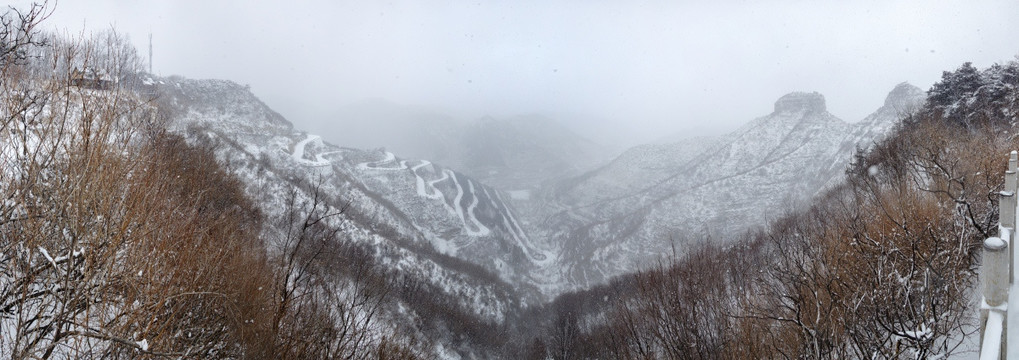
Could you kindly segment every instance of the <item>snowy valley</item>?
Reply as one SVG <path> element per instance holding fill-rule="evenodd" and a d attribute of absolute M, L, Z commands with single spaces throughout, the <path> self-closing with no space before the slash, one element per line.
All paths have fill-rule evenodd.
<path fill-rule="evenodd" d="M 821 93 L 792 93 L 779 99 L 772 114 L 756 119 L 731 134 L 711 139 L 697 138 L 670 144 L 640 145 L 601 166 L 591 166 L 571 176 L 569 168 L 549 178 L 521 166 L 505 166 L 491 176 L 481 167 L 470 170 L 487 178 L 504 178 L 498 185 L 490 185 L 433 159 L 415 159 L 384 150 L 363 150 L 333 145 L 323 140 L 329 134 L 308 134 L 292 127 L 280 127 L 275 138 L 245 136 L 263 125 L 249 122 L 250 118 L 228 118 L 192 110 L 197 122 L 210 128 L 244 151 L 223 155 L 227 164 L 254 158 L 269 158 L 274 166 L 288 166 L 295 175 L 337 184 L 326 192 L 341 199 L 351 199 L 350 211 L 370 213 L 375 222 L 410 242 L 435 249 L 429 250 L 476 264 L 510 284 L 531 304 L 544 302 L 563 292 L 601 284 L 614 276 L 637 271 L 671 255 L 674 248 L 681 256 L 689 245 L 756 228 L 810 201 L 813 196 L 840 180 L 856 149 L 871 147 L 893 128 L 901 114 L 922 104 L 924 93 L 913 85 L 901 84 L 889 93 L 884 105 L 862 121 L 847 123 L 827 113 Z M 515 153 L 529 145 L 548 157 L 563 153 L 584 153 L 587 144 L 565 129 L 544 132 L 544 139 L 500 128 L 487 131 L 473 130 L 471 138 L 487 139 L 499 134 L 505 141 L 463 142 L 441 145 L 454 153 L 474 154 L 478 143 L 490 145 L 479 152 Z M 232 101 L 215 106 L 236 106 L 226 113 L 241 113 L 262 105 L 248 93 L 248 102 Z M 203 99 L 223 99 L 227 94 L 197 89 Z M 550 168 L 564 161 L 560 158 L 532 160 Z M 372 118 L 361 118 L 359 128 L 371 132 Z M 434 139 L 422 135 L 421 143 L 440 143 L 442 136 Z M 209 81 L 185 80 L 184 88 Z M 251 182 L 263 181 L 253 174 L 243 174 Z M 568 147 L 562 153 L 542 150 Z M 219 91 L 241 91 L 234 85 Z M 515 180 L 530 175 L 535 181 Z M 494 120 L 480 120 L 481 128 Z"/>
<path fill-rule="evenodd" d="M 800 76 L 719 79 L 749 62 L 685 67 L 646 53 L 670 43 L 644 44 L 642 52 L 601 51 L 601 42 L 581 36 L 583 46 L 561 48 L 554 37 L 528 47 L 478 45 L 471 34 L 452 31 L 471 45 L 462 54 L 501 64 L 479 73 L 470 61 L 426 61 L 427 50 L 406 54 L 388 47 L 327 57 L 289 52 L 284 61 L 330 61 L 308 75 L 296 66 L 275 66 L 294 86 L 253 90 L 241 80 L 164 76 L 153 70 L 151 35 L 147 64 L 131 41 L 112 30 L 79 36 L 38 30 L 52 14 L 54 5 L 44 1 L 0 13 L 0 358 L 403 359 L 565 359 L 949 358 L 974 352 L 980 314 L 999 310 L 980 307 L 977 289 L 985 239 L 1006 235 L 997 206 L 1005 185 L 1005 154 L 1019 147 L 1019 59 L 979 69 L 968 62 L 943 74 L 928 90 L 903 81 L 889 90 L 867 87 L 881 104 L 840 119 L 845 102 L 817 92 L 789 92 Z M 620 56 L 605 69 L 560 66 L 520 55 L 590 51 L 585 62 Z M 397 89 L 391 94 L 463 100 L 464 108 L 452 110 L 367 97 L 379 88 Z M 412 61 L 414 71 L 366 73 L 359 88 L 342 63 L 355 60 L 373 63 Z M 360 101 L 318 107 L 319 119 L 287 115 L 325 96 L 328 104 L 345 102 L 356 89 Z M 421 25 L 399 33 L 398 50 L 437 27 Z M 650 134 L 662 140 L 603 145 L 580 134 L 625 141 Z M 621 124 L 571 112 L 578 103 L 603 112 Z M 503 108 L 499 116 L 463 116 L 488 106 Z M 363 26 L 408 14 L 380 11 Z M 617 48 L 639 40 L 603 35 Z M 704 131 L 671 134 L 647 126 Z M 299 101 L 279 101 L 281 92 L 294 92 Z M 723 124 L 730 114 L 742 114 L 739 123 Z M 514 107 L 518 100 L 543 111 Z M 538 86 L 514 82 L 539 78 Z M 595 26 L 576 26 L 584 35 Z"/>

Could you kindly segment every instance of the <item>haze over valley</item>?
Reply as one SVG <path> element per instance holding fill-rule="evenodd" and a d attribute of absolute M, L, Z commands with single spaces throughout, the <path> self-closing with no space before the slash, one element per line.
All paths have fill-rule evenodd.
<path fill-rule="evenodd" d="M 0 15 L 0 358 L 225 358 L 490 359 L 953 358 L 974 355 L 981 337 L 976 293 L 984 239 L 1000 235 L 999 201 L 1019 119 L 1019 3 L 1002 1 L 896 2 L 543 3 L 373 3 L 123 2 L 105 0 L 86 3 L 17 2 Z"/>

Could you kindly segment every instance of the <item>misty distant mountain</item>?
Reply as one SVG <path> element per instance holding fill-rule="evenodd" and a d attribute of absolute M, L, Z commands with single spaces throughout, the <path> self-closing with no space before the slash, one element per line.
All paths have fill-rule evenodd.
<path fill-rule="evenodd" d="M 462 140 L 462 151 L 444 160 L 486 182 L 504 189 L 531 189 L 549 180 L 568 175 L 578 174 L 603 160 L 607 153 L 601 146 L 581 137 L 552 119 L 539 115 L 530 115 L 504 119 L 484 118 L 469 126 Z"/>
<path fill-rule="evenodd" d="M 455 149 L 469 123 L 431 108 L 397 104 L 381 99 L 370 99 L 339 107 L 327 121 L 314 122 L 309 131 L 323 136 L 327 141 L 351 148 L 369 149 L 382 148 L 404 156 L 427 159 L 436 159 L 448 157 Z"/>
<path fill-rule="evenodd" d="M 337 111 L 331 122 L 318 125 L 314 131 L 329 141 L 343 146 L 367 149 L 382 148 L 409 158 L 424 159 L 451 167 L 493 186 L 505 190 L 519 190 L 532 189 L 549 180 L 569 175 L 575 175 L 604 160 L 608 153 L 605 148 L 580 136 L 553 119 L 540 115 L 531 115 L 502 118 L 487 117 L 468 122 L 429 109 L 395 104 L 381 100 L 371 100 L 348 105 Z"/>
<path fill-rule="evenodd" d="M 899 84 L 887 97 L 884 105 L 862 121 L 850 124 L 827 112 L 824 96 L 817 93 L 791 93 L 777 100 L 772 113 L 754 120 L 733 132 L 717 138 L 696 138 L 668 144 L 638 146 L 629 150 L 607 165 L 561 183 L 547 195 L 555 206 L 548 207 L 549 213 L 536 214 L 536 219 L 546 219 L 540 235 L 559 245 L 566 283 L 585 286 L 605 280 L 611 276 L 634 270 L 670 254 L 674 244 L 680 251 L 691 241 L 720 238 L 766 224 L 767 220 L 781 216 L 783 210 L 805 203 L 831 183 L 841 178 L 856 148 L 868 146 L 889 132 L 902 114 L 923 101 L 924 92 L 910 84 Z"/>

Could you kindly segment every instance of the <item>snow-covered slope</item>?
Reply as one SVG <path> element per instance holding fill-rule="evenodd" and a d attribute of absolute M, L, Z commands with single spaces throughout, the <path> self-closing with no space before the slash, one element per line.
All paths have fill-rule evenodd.
<path fill-rule="evenodd" d="M 771 114 L 754 120 L 736 131 L 716 139 L 696 139 L 683 143 L 644 146 L 632 149 L 605 167 L 563 183 L 550 196 L 556 204 L 538 218 L 547 217 L 543 228 L 534 230 L 559 247 L 566 286 L 584 287 L 641 267 L 671 254 L 674 245 L 680 253 L 686 243 L 707 239 L 732 238 L 731 234 L 766 224 L 767 220 L 780 216 L 784 210 L 807 201 L 827 185 L 841 177 L 856 148 L 868 146 L 891 129 L 903 112 L 923 99 L 923 92 L 909 84 L 900 84 L 888 96 L 884 105 L 863 121 L 848 124 L 827 112 L 824 97 L 817 93 L 791 93 L 778 99 Z"/>
<path fill-rule="evenodd" d="M 589 157 L 580 140 L 559 144 L 563 131 L 543 119 L 484 120 L 455 132 L 465 152 L 445 160 L 407 158 L 386 149 L 364 150 L 330 144 L 318 135 L 299 131 L 239 86 L 230 82 L 166 79 L 159 86 L 180 113 L 177 130 L 220 139 L 225 145 L 220 156 L 249 183 L 251 194 L 271 207 L 275 192 L 291 183 L 320 184 L 335 200 L 334 207 L 348 206 L 342 221 L 354 240 L 370 244 L 391 258 L 387 264 L 441 286 L 479 314 L 498 319 L 519 300 L 530 304 L 566 290 L 588 286 L 639 268 L 683 248 L 688 242 L 728 235 L 764 224 L 788 208 L 804 202 L 841 177 L 856 148 L 868 146 L 892 129 L 901 114 L 923 99 L 923 92 L 905 83 L 895 87 L 882 107 L 858 123 L 846 123 L 827 112 L 823 95 L 815 93 L 791 93 L 777 100 L 774 111 L 725 136 L 634 147 L 604 166 L 564 180 L 561 175 L 584 168 L 576 159 Z M 451 259 L 470 266 L 447 266 Z M 458 166 L 469 168 L 477 177 L 461 171 Z"/>
<path fill-rule="evenodd" d="M 565 189 L 576 198 L 571 200 L 579 203 L 589 203 L 607 200 L 632 192 L 642 190 L 663 180 L 686 168 L 692 166 L 691 162 L 706 149 L 717 143 L 718 139 L 711 137 L 696 137 L 665 144 L 647 144 L 636 146 L 627 150 L 608 164 L 579 176 L 559 183 L 558 186 Z"/>
<path fill-rule="evenodd" d="M 408 160 L 383 150 L 361 150 L 329 144 L 316 135 L 299 131 L 242 87 L 227 80 L 151 79 L 145 91 L 155 92 L 171 111 L 168 129 L 184 134 L 191 140 L 216 143 L 218 157 L 245 182 L 248 194 L 257 201 L 268 219 L 283 218 L 289 192 L 296 188 L 300 202 L 311 202 L 318 187 L 326 205 L 341 215 L 325 219 L 340 230 L 347 241 L 373 249 L 377 261 L 386 273 L 412 280 L 442 293 L 444 306 L 467 311 L 483 322 L 498 324 L 517 313 L 519 308 L 538 301 L 540 292 L 534 285 L 545 281 L 531 274 L 530 269 L 546 266 L 555 259 L 554 255 L 534 242 L 522 227 L 512 207 L 503 200 L 507 195 L 454 170 L 423 160 Z M 388 312 L 393 327 L 407 328 L 409 319 L 415 318 L 418 304 L 404 303 Z"/>

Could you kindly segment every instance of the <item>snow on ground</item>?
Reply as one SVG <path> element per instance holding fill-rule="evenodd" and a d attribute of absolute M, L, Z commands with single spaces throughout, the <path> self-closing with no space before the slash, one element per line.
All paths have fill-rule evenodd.
<path fill-rule="evenodd" d="M 455 175 L 449 169 L 444 169 L 443 172 L 448 174 L 449 177 L 453 180 L 457 193 L 453 201 L 454 212 L 460 219 L 469 235 L 472 231 L 467 224 L 460 202 L 464 194 L 463 188 L 459 183 Z"/>
<path fill-rule="evenodd" d="M 316 156 L 316 160 L 309 160 L 304 158 L 305 148 L 308 143 L 315 141 L 321 141 L 319 136 L 317 135 L 308 134 L 306 139 L 301 141 L 296 144 L 292 155 L 293 159 L 299 163 L 309 166 L 329 166 L 330 162 L 322 158 L 320 154 Z"/>
<path fill-rule="evenodd" d="M 382 160 L 359 163 L 356 168 L 363 170 L 381 170 L 386 171 L 403 170 L 408 169 L 405 161 L 401 161 L 397 167 L 384 167 L 381 165 L 393 162 L 397 159 L 394 154 L 390 152 L 386 151 L 385 156 Z"/>
<path fill-rule="evenodd" d="M 469 234 L 475 236 L 486 236 L 490 234 L 491 230 L 480 222 L 475 215 L 475 210 L 479 202 L 479 199 L 476 193 L 473 181 L 468 180 L 468 184 L 472 198 L 471 204 L 469 205 L 465 214 L 473 223 L 478 230 L 474 233 L 472 233 L 470 227 L 467 227 Z"/>
<path fill-rule="evenodd" d="M 421 227 L 414 225 L 420 230 L 421 230 L 425 237 L 433 246 L 438 252 L 451 256 L 456 256 L 458 252 L 459 248 L 454 241 L 437 236 L 426 230 Z"/>
<path fill-rule="evenodd" d="M 449 179 L 449 175 L 445 172 L 442 173 L 443 176 L 438 179 L 427 182 L 427 186 L 430 187 L 440 194 L 442 193 L 434 186 L 438 183 Z"/>
<path fill-rule="evenodd" d="M 319 153 L 315 155 L 316 159 L 316 161 L 323 162 L 329 162 L 329 160 L 327 160 L 323 157 L 330 155 L 338 154 L 342 154 L 345 150 L 339 150 L 335 151 L 331 151 L 322 153 Z M 344 156 L 340 155 L 337 160 L 342 160 Z"/>
<path fill-rule="evenodd" d="M 448 179 L 448 175 L 444 171 L 442 174 L 443 176 L 437 180 L 426 182 L 417 172 L 417 170 L 425 166 L 431 165 L 431 162 L 426 160 L 421 160 L 421 163 L 411 168 L 416 178 L 416 182 L 417 194 L 428 199 L 442 199 L 444 194 L 433 185 L 444 180 Z"/>
<path fill-rule="evenodd" d="M 467 181 L 470 188 L 471 194 L 474 198 L 472 202 L 468 207 L 467 211 L 462 207 L 461 202 L 465 194 L 465 190 L 458 180 L 456 174 L 447 169 L 442 169 L 448 178 L 452 179 L 457 192 L 456 196 L 454 197 L 452 210 L 460 219 L 468 236 L 485 236 L 491 233 L 490 229 L 481 224 L 474 214 L 474 209 L 478 203 L 478 199 L 473 193 L 473 183 Z M 473 229 L 471 224 L 474 225 Z"/>
<path fill-rule="evenodd" d="M 504 209 L 505 216 L 504 220 L 506 228 L 510 230 L 515 240 L 517 241 L 521 248 L 526 250 L 526 254 L 532 262 L 542 266 L 552 266 L 558 257 L 554 251 L 546 249 L 542 249 L 535 245 L 523 230 L 511 211 Z M 505 207 L 505 201 L 500 194 L 496 190 L 495 194 L 500 203 Z"/>

